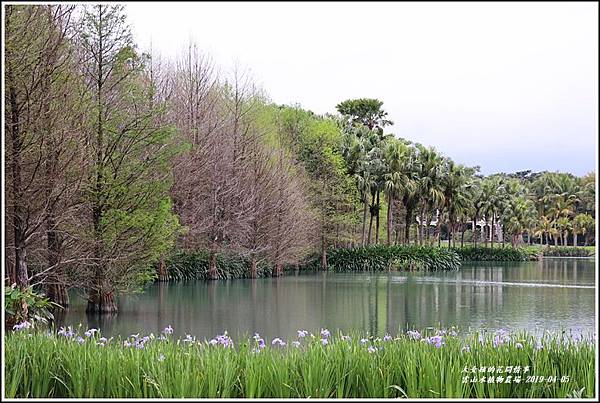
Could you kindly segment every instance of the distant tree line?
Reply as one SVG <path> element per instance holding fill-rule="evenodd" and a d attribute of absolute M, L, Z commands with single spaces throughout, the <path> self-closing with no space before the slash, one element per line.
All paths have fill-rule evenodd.
<path fill-rule="evenodd" d="M 140 290 L 148 282 L 164 274 L 166 258 L 175 250 L 207 250 L 210 256 L 209 277 L 217 278 L 217 254 L 225 250 L 248 258 L 250 278 L 256 276 L 258 265 L 269 264 L 275 277 L 282 274 L 284 266 L 298 265 L 318 256 L 322 268 L 326 270 L 328 249 L 375 244 L 435 244 L 446 238 L 450 246 L 467 240 L 492 246 L 508 237 L 513 245 L 528 242 L 562 244 L 593 241 L 595 213 L 595 176 L 576 177 L 560 173 L 478 175 L 478 168 L 459 165 L 435 150 L 384 132 L 391 123 L 381 101 L 374 99 L 345 100 L 337 106 L 338 115 L 320 116 L 296 106 L 274 106 L 241 67 L 224 73 L 192 43 L 173 61 L 138 51 L 126 22 L 123 5 L 8 5 L 5 9 L 5 243 L 6 283 L 25 288 L 43 288 L 52 301 L 68 306 L 68 290 L 77 287 L 88 301 L 88 312 L 116 312 L 115 294 Z"/>

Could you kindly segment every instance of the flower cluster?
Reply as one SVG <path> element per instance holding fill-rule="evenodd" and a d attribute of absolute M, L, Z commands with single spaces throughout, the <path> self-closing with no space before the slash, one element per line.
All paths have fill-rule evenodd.
<path fill-rule="evenodd" d="M 25 329 L 28 329 L 33 327 L 33 324 L 27 321 L 24 321 L 24 322 L 17 324 L 16 323 L 13 327 L 13 330 L 18 331 Z"/>
<path fill-rule="evenodd" d="M 144 336 L 140 338 L 139 333 L 130 336 L 123 343 L 124 347 L 134 347 L 138 349 L 144 349 L 146 344 L 150 341 L 151 337 L 149 336 Z"/>
<path fill-rule="evenodd" d="M 286 342 L 281 339 L 278 337 L 277 337 L 273 339 L 271 344 L 273 345 L 277 345 L 282 346 L 282 347 L 286 345 Z"/>
<path fill-rule="evenodd" d="M 254 342 L 255 340 L 256 345 L 252 350 L 253 353 L 257 353 L 259 352 L 266 347 L 266 344 L 263 338 L 262 339 L 258 333 L 254 333 L 256 334 L 253 336 Z"/>
<path fill-rule="evenodd" d="M 440 348 L 443 344 L 444 346 L 445 342 L 442 335 L 437 334 L 433 336 L 422 339 L 422 341 L 426 342 L 429 344 L 433 345 L 437 348 Z"/>
<path fill-rule="evenodd" d="M 233 347 L 233 341 L 228 335 L 226 331 L 221 335 L 218 335 L 214 338 L 209 341 L 210 346 L 211 345 L 221 345 L 225 347 Z"/>
<path fill-rule="evenodd" d="M 84 334 L 85 336 L 89 338 L 89 337 L 93 337 L 95 333 L 99 331 L 98 329 L 92 328 L 90 329 L 88 329 Z"/>
<path fill-rule="evenodd" d="M 496 333 L 493 340 L 493 344 L 494 348 L 496 348 L 509 342 L 510 340 L 509 332 L 503 329 L 499 329 Z"/>
<path fill-rule="evenodd" d="M 330 331 L 327 329 L 321 329 L 320 333 L 321 337 L 321 344 L 324 346 L 329 344 Z"/>
<path fill-rule="evenodd" d="M 414 340 L 418 340 L 421 339 L 421 335 L 419 331 L 415 330 L 408 330 L 407 333 L 408 337 Z"/>
<path fill-rule="evenodd" d="M 71 326 L 68 326 L 68 328 L 62 327 L 61 327 L 57 333 L 59 335 L 63 336 L 67 338 L 71 338 L 76 335 Z"/>

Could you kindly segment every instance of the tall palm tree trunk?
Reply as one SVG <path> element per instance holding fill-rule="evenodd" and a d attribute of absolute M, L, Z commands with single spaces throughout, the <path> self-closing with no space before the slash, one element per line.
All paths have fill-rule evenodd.
<path fill-rule="evenodd" d="M 361 245 L 365 247 L 366 235 L 366 222 L 367 218 L 368 202 L 366 196 L 365 196 L 363 200 L 364 207 L 363 208 L 363 217 L 362 230 L 362 234 Z"/>
<path fill-rule="evenodd" d="M 393 199 L 391 193 L 388 198 L 387 215 L 387 246 L 391 245 L 391 237 L 392 217 L 392 205 Z"/>
<path fill-rule="evenodd" d="M 375 240 L 375 244 L 378 244 L 380 223 L 380 197 L 380 193 L 378 190 L 376 193 L 376 212 L 375 210 L 376 216 L 376 225 Z"/>
<path fill-rule="evenodd" d="M 367 244 L 370 244 L 371 240 L 371 234 L 373 221 L 374 215 L 374 211 L 375 195 L 376 194 L 372 193 L 372 201 L 370 207 L 370 219 L 368 233 Z"/>

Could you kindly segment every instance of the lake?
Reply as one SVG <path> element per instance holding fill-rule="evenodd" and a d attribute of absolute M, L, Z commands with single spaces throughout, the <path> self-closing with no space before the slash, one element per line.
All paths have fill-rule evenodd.
<path fill-rule="evenodd" d="M 593 259 L 574 259 L 548 258 L 538 262 L 488 262 L 464 263 L 460 270 L 451 272 L 325 273 L 287 274 L 281 278 L 246 279 L 211 281 L 193 281 L 152 284 L 142 294 L 119 297 L 119 314 L 107 316 L 86 316 L 84 299 L 72 295 L 72 307 L 58 319 L 58 324 L 78 325 L 100 328 L 105 336 L 157 333 L 170 324 L 176 336 L 194 335 L 201 339 L 209 339 L 226 330 L 234 339 L 257 332 L 266 337 L 295 337 L 298 328 L 315 332 L 324 327 L 332 331 L 339 329 L 345 332 L 356 330 L 373 334 L 396 333 L 410 328 L 441 327 L 457 326 L 460 330 L 491 329 L 527 330 L 539 334 L 545 331 L 570 330 L 574 333 L 592 334 L 595 328 L 595 264 Z"/>

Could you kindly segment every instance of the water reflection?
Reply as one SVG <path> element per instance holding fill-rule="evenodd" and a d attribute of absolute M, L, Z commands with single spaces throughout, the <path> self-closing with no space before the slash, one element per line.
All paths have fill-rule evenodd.
<path fill-rule="evenodd" d="M 490 328 L 525 329 L 536 332 L 574 328 L 592 332 L 594 328 L 594 260 L 548 259 L 540 262 L 466 264 L 458 272 L 424 273 L 339 274 L 325 273 L 292 275 L 276 278 L 203 282 L 157 283 L 148 288 L 144 294 L 119 298 L 119 314 L 108 316 L 86 315 L 83 301 L 74 296 L 73 306 L 63 318 L 57 318 L 60 324 L 79 324 L 101 328 L 106 335 L 159 332 L 168 325 L 173 325 L 176 335 L 193 334 L 201 338 L 209 338 L 226 330 L 234 337 L 258 331 L 266 337 L 293 337 L 297 329 L 317 330 L 322 327 L 346 331 L 357 330 L 373 333 L 396 332 L 400 329 L 456 325 L 463 329 Z"/>

